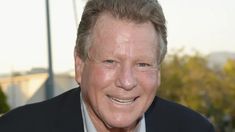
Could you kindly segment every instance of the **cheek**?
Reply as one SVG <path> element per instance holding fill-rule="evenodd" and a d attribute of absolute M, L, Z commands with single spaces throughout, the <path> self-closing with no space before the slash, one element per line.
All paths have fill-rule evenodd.
<path fill-rule="evenodd" d="M 95 82 L 95 84 L 99 87 L 105 88 L 111 85 L 112 85 L 113 81 L 114 83 L 115 77 L 115 71 L 111 70 L 101 69 L 103 68 L 98 68 L 94 71 L 93 76 L 93 78 L 92 78 Z"/>
<path fill-rule="evenodd" d="M 84 72 L 84 80 L 86 83 L 85 85 L 86 87 L 89 86 L 89 88 L 96 89 L 102 89 L 106 87 L 112 83 L 115 77 L 115 71 L 105 69 L 100 67 L 96 65 L 91 65 L 86 67 L 88 68 L 84 70 L 87 72 Z"/>
<path fill-rule="evenodd" d="M 159 84 L 158 84 L 159 82 L 160 77 L 159 79 L 158 74 L 157 72 L 142 72 L 144 73 L 140 73 L 139 77 L 138 81 L 139 80 L 140 85 L 142 85 L 142 86 L 146 92 L 150 92 L 150 93 L 154 92 L 155 94 L 157 87 L 158 89 Z"/>

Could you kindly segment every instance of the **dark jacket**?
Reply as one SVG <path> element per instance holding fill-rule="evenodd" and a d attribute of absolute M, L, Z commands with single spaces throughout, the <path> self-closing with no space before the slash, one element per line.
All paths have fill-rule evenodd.
<path fill-rule="evenodd" d="M 49 100 L 42 102 L 28 105 L 15 109 L 4 115 L 0 119 L 0 132 L 83 132 L 83 122 L 81 113 L 80 100 L 80 88 L 75 88 L 63 94 Z M 145 115 L 146 127 L 147 132 L 214 132 L 212 125 L 203 117 L 199 114 L 189 109 L 178 104 L 167 101 L 160 98 L 156 97 L 148 110 Z"/>

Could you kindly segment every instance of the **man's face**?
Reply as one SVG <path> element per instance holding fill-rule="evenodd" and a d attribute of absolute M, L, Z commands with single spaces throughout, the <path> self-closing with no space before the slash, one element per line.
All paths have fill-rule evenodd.
<path fill-rule="evenodd" d="M 89 50 L 88 59 L 84 62 L 77 56 L 75 57 L 76 65 L 76 79 L 80 84 L 83 97 L 87 106 L 88 112 L 95 126 L 100 123 L 104 123 L 110 127 L 124 127 L 126 128 L 134 125 L 139 118 L 143 115 L 150 105 L 155 97 L 156 91 L 160 83 L 160 74 L 157 67 L 158 36 L 153 25 L 149 22 L 138 24 L 128 21 L 117 19 L 108 14 L 102 14 L 98 19 L 92 33 L 92 44 Z"/>

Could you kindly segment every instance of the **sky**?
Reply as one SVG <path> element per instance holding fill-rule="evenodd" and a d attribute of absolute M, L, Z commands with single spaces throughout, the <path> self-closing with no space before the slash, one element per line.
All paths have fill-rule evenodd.
<path fill-rule="evenodd" d="M 235 1 L 233 0 L 159 0 L 160 4 L 161 4 L 167 20 L 168 36 L 168 44 L 169 52 L 182 48 L 185 48 L 184 52 L 188 54 L 197 51 L 203 54 L 207 54 L 220 51 L 235 52 L 235 18 L 234 9 Z M 47 41 L 46 18 L 45 0 L 0 0 L 0 75 L 18 71 L 28 71 L 34 67 L 42 67 L 46 68 L 48 66 L 47 53 Z M 80 17 L 86 0 L 76 0 L 76 5 L 77 21 L 75 19 L 73 4 L 73 0 L 50 0 L 51 29 L 52 43 L 53 68 L 56 73 L 66 72 L 74 69 L 73 54 L 73 49 L 75 44 L 77 27 L 76 22 L 80 21 Z"/>

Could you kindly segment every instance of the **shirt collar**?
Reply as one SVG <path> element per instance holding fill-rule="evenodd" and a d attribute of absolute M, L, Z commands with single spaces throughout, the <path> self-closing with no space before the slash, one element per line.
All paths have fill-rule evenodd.
<path fill-rule="evenodd" d="M 80 92 L 81 108 L 82 115 L 84 127 L 84 132 L 97 132 L 90 118 L 87 110 L 86 105 L 84 101 L 81 93 Z M 137 132 L 146 132 L 145 117 L 144 115 L 139 122 L 137 126 Z"/>
<path fill-rule="evenodd" d="M 88 112 L 86 108 L 86 106 L 83 100 L 82 94 L 80 94 L 80 98 L 81 102 L 80 105 L 81 103 L 81 109 L 83 121 L 84 127 L 84 132 L 97 132 L 88 114 Z"/>

